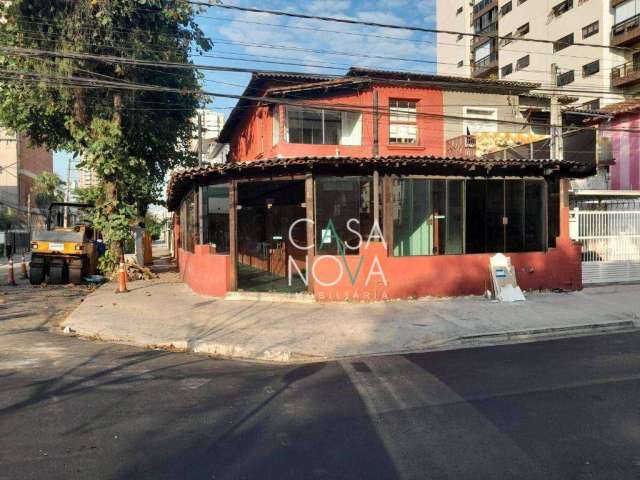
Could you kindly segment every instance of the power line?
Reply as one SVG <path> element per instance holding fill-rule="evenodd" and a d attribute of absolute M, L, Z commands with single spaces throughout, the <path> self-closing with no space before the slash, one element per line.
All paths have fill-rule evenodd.
<path fill-rule="evenodd" d="M 355 25 L 360 25 L 372 27 L 414 31 L 426 33 L 438 33 L 454 35 L 461 35 L 476 38 L 486 38 L 487 34 L 480 34 L 414 26 L 377 22 L 366 21 L 343 18 L 313 15 L 286 11 L 263 9 L 218 3 L 207 3 L 199 1 L 189 1 L 188 4 L 254 13 L 263 13 L 277 16 L 281 16 L 304 19 Z M 499 39 L 504 40 L 515 41 L 514 40 L 558 45 L 564 43 L 545 39 L 540 39 L 525 37 L 516 37 L 495 36 Z M 629 47 L 625 47 L 608 45 L 579 42 L 569 44 L 572 45 L 599 48 L 613 49 L 632 52 L 636 52 L 637 50 Z"/>
<path fill-rule="evenodd" d="M 98 60 L 109 63 L 150 66 L 160 68 L 197 69 L 242 73 L 274 73 L 272 71 L 234 67 L 188 63 L 134 59 L 116 56 L 101 55 L 73 52 L 65 52 L 15 47 L 0 47 L 0 51 L 22 55 L 37 55 L 54 56 L 65 58 Z M 612 93 L 585 89 L 572 88 L 568 89 L 549 88 L 536 86 L 540 84 L 532 84 L 531 90 L 558 92 L 568 93 L 569 92 L 604 95 Z M 392 83 L 419 85 L 421 81 L 408 81 L 377 78 L 373 75 L 367 75 L 367 78 Z M 456 81 L 456 85 L 478 87 L 482 83 L 457 77 L 462 81 Z M 446 76 L 439 80 L 431 80 L 427 83 L 432 86 L 450 86 L 451 82 L 446 81 Z M 345 78 L 341 75 L 315 74 L 319 77 Z M 401 73 L 414 74 L 417 72 L 409 72 L 397 71 Z M 440 76 L 428 73 L 432 75 L 436 78 Z M 312 74 L 305 74 L 309 76 L 315 76 Z"/>
<path fill-rule="evenodd" d="M 180 89 L 155 85 L 115 82 L 71 76 L 48 76 L 35 72 L 22 71 L 16 72 L 9 72 L 18 75 L 28 75 L 38 78 L 52 80 L 60 80 L 68 82 L 87 82 L 93 85 L 126 90 L 191 94 L 199 94 L 207 96 L 247 100 L 266 104 L 295 106 L 310 109 L 318 109 L 340 111 L 359 111 L 364 113 L 391 116 L 395 111 L 390 107 L 377 107 L 370 105 L 359 105 L 338 103 L 334 104 L 309 104 L 305 102 L 288 100 L 271 97 L 261 97 L 246 95 L 236 95 L 223 93 Z M 479 121 L 483 121 L 494 124 L 505 124 L 526 127 L 534 126 L 540 128 L 566 128 L 566 126 L 499 119 L 473 119 Z M 466 117 L 453 115 L 423 112 L 416 112 L 416 116 L 429 118 L 452 119 L 464 121 L 470 119 Z M 640 129 L 625 129 L 606 127 L 602 127 L 601 131 L 616 131 L 632 133 L 640 133 Z"/>
<path fill-rule="evenodd" d="M 220 43 L 234 45 L 250 46 L 254 48 L 280 49 L 298 51 L 308 51 L 312 53 L 319 53 L 331 55 L 341 55 L 367 58 L 366 54 L 361 55 L 344 52 L 335 52 L 327 50 L 323 50 L 303 49 L 299 47 L 293 47 L 282 45 L 267 45 L 244 42 L 237 42 L 215 39 Z M 199 54 L 200 57 L 224 59 L 238 61 L 248 61 L 271 64 L 317 68 L 323 69 L 342 70 L 325 64 L 329 63 L 343 67 L 344 65 L 333 62 L 323 62 L 325 65 L 303 63 L 269 61 L 257 59 L 249 60 L 213 55 L 207 55 Z M 596 91 L 587 85 L 581 86 L 576 86 L 572 88 L 558 87 L 555 83 L 547 82 L 541 82 L 540 86 L 547 86 L 565 92 L 583 93 L 601 95 L 614 95 L 617 100 L 624 94 L 622 92 L 617 93 L 607 90 L 600 90 Z M 378 56 L 375 58 L 382 58 L 396 61 L 413 62 L 425 61 L 424 62 L 448 65 L 454 65 L 449 63 L 397 57 L 388 57 Z M 104 48 L 114 48 L 129 50 L 125 47 L 118 47 L 104 46 Z M 590 77 L 599 77 L 604 78 L 604 75 L 595 74 Z M 542 72 L 538 70 L 528 69 L 526 71 L 535 72 Z M 196 65 L 200 69 L 205 69 L 206 66 Z M 243 55 L 240 53 L 229 53 L 233 55 Z M 150 49 L 150 51 L 162 52 L 163 51 Z M 131 33 L 135 32 L 128 30 L 122 30 Z M 244 54 L 255 57 L 256 55 Z M 575 72 L 579 70 L 572 69 Z M 281 57 L 272 57 L 275 58 L 283 58 Z"/>

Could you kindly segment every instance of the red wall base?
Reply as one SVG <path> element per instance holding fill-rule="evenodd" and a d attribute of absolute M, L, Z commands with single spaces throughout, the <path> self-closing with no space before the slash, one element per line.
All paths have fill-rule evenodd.
<path fill-rule="evenodd" d="M 374 301 L 416 298 L 428 296 L 441 297 L 472 295 L 481 295 L 491 288 L 489 261 L 492 254 L 437 256 L 389 257 L 383 243 L 371 243 L 368 248 L 363 247 L 361 254 L 343 257 L 327 256 L 309 258 L 309 275 L 314 295 L 318 301 Z M 507 254 L 515 268 L 518 283 L 523 290 L 547 290 L 551 289 L 578 290 L 582 288 L 581 275 L 581 245 L 570 240 L 558 238 L 556 247 L 546 252 L 514 253 Z M 205 245 L 196 245 L 194 254 L 179 248 L 178 263 L 185 283 L 197 293 L 210 296 L 222 297 L 230 290 L 229 285 L 231 263 L 229 255 L 217 255 L 212 247 Z"/>
<path fill-rule="evenodd" d="M 428 296 L 441 297 L 471 295 L 480 295 L 491 288 L 489 265 L 490 254 L 443 256 L 389 257 L 382 243 L 372 243 L 368 249 L 363 248 L 359 256 L 336 257 L 342 264 L 342 269 L 334 259 L 318 258 L 313 268 L 316 280 L 313 286 L 314 295 L 318 301 L 362 301 L 416 298 Z M 581 246 L 569 240 L 558 239 L 557 247 L 546 252 L 516 253 L 507 254 L 515 268 L 519 286 L 524 290 L 543 290 L 552 289 L 577 290 L 582 288 L 581 275 Z M 379 263 L 374 265 L 375 257 Z"/>
<path fill-rule="evenodd" d="M 184 281 L 194 292 L 204 295 L 218 297 L 223 297 L 229 290 L 230 268 L 231 264 L 229 255 L 219 255 L 215 253 L 215 249 L 208 245 L 196 245 L 194 254 L 182 249 L 178 249 L 178 262 L 180 271 Z"/>

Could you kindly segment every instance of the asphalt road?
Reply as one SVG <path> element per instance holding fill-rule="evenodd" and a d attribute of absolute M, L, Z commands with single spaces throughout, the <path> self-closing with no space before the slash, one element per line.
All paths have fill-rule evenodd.
<path fill-rule="evenodd" d="M 640 479 L 640 334 L 620 334 L 513 346 L 402 356 L 380 357 L 298 366 L 271 366 L 218 360 L 192 355 L 138 349 L 62 336 L 45 331 L 55 323 L 56 314 L 34 321 L 35 313 L 56 304 L 47 289 L 24 290 L 31 297 L 18 320 L 9 301 L 0 317 L 0 479 L 129 479 L 133 478 L 202 479 L 414 478 L 419 479 Z M 80 301 L 82 292 L 57 289 L 70 303 Z"/>

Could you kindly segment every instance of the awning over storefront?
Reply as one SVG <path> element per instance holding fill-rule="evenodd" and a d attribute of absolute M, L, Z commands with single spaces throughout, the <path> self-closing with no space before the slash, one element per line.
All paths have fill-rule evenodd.
<path fill-rule="evenodd" d="M 294 177 L 310 173 L 330 175 L 367 175 L 375 170 L 382 175 L 421 175 L 483 177 L 524 177 L 528 176 L 549 177 L 580 178 L 594 174 L 591 168 L 579 162 L 548 159 L 477 159 L 429 156 L 395 156 L 360 158 L 354 157 L 336 156 L 334 157 L 305 157 L 265 159 L 206 166 L 176 171 L 172 175 L 167 186 L 167 208 L 172 211 L 178 207 L 183 196 L 191 190 L 194 185 L 205 185 L 218 180 L 287 177 Z"/>

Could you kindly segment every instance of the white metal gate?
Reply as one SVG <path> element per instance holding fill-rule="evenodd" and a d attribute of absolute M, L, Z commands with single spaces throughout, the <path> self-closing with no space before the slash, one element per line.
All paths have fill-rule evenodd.
<path fill-rule="evenodd" d="M 571 217 L 571 236 L 582 243 L 582 279 L 584 284 L 630 282 L 640 281 L 640 210 L 618 210 L 602 211 L 573 209 Z"/>

